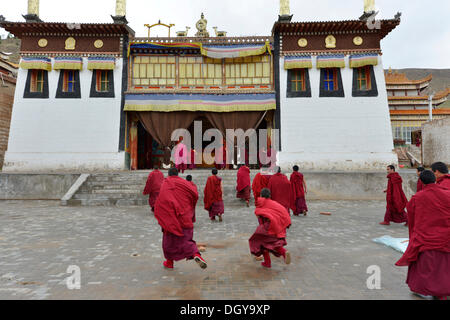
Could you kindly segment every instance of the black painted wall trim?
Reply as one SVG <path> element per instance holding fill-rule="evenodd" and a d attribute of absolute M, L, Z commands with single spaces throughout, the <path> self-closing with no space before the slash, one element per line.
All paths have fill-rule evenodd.
<path fill-rule="evenodd" d="M 43 92 L 30 92 L 31 88 L 31 81 L 32 71 L 34 70 L 28 70 L 27 78 L 23 97 L 25 99 L 48 99 L 49 97 L 49 90 L 48 75 L 48 71 L 44 70 L 43 76 L 44 78 L 43 88 Z"/>
<path fill-rule="evenodd" d="M 370 73 L 371 83 L 372 89 L 363 91 L 357 89 L 357 77 L 358 73 L 357 72 L 357 68 L 353 68 L 353 75 L 352 96 L 355 97 L 376 97 L 378 96 L 378 92 L 376 79 L 375 74 L 373 67 L 374 66 L 370 66 Z"/>
<path fill-rule="evenodd" d="M 63 88 L 64 72 L 66 70 L 60 70 L 60 72 L 57 90 L 56 94 L 56 98 L 71 99 L 76 99 L 81 98 L 80 80 L 79 71 L 80 70 L 74 70 L 74 74 L 75 84 L 74 92 L 63 92 Z"/>
<path fill-rule="evenodd" d="M 125 151 L 126 127 L 125 123 L 126 121 L 126 112 L 124 111 L 125 101 L 125 93 L 128 89 L 128 57 L 127 59 L 128 52 L 127 52 L 129 40 L 129 35 L 125 34 L 123 36 L 123 50 L 122 54 L 123 60 L 122 85 L 121 94 L 120 121 L 119 143 L 118 150 L 121 151 Z"/>
<path fill-rule="evenodd" d="M 292 91 L 292 76 L 293 72 L 295 69 L 288 70 L 287 81 L 287 98 L 300 98 L 305 97 L 303 98 L 308 98 L 312 97 L 309 73 L 309 69 L 305 68 L 305 91 Z"/>
<path fill-rule="evenodd" d="M 281 111 L 280 82 L 280 67 L 279 69 L 280 61 L 280 36 L 279 32 L 275 32 L 274 37 L 274 52 L 273 56 L 274 74 L 274 82 L 276 99 L 275 122 L 275 129 L 279 129 L 279 151 L 282 151 L 281 122 Z"/>
<path fill-rule="evenodd" d="M 93 98 L 113 98 L 115 97 L 114 86 L 114 74 L 113 70 L 108 70 L 108 91 L 106 92 L 99 92 L 96 90 L 97 80 L 96 73 L 97 75 L 97 70 L 92 70 L 92 77 L 90 93 L 90 97 Z"/>
<path fill-rule="evenodd" d="M 329 91 L 325 90 L 324 73 L 325 69 L 321 69 L 320 76 L 320 93 L 319 97 L 345 97 L 341 73 L 341 69 L 337 68 L 338 87 L 339 89 L 335 91 Z"/>

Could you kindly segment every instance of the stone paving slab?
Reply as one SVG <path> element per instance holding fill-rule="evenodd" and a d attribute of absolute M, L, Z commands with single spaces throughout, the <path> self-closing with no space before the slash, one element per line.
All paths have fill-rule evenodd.
<path fill-rule="evenodd" d="M 58 201 L 0 201 L 0 299 L 199 299 L 238 300 L 285 299 L 289 300 L 338 299 L 415 300 L 405 282 L 407 269 L 394 266 L 401 253 L 375 243 L 371 239 L 386 235 L 401 238 L 408 237 L 408 229 L 401 224 L 385 227 L 377 224 L 384 218 L 385 204 L 379 201 L 309 201 L 310 213 L 307 217 L 293 217 L 293 224 L 288 233 L 288 249 L 292 255 L 292 265 L 285 265 L 281 259 L 273 258 L 271 271 L 264 269 L 249 254 L 248 240 L 258 224 L 253 212 L 254 208 L 240 207 L 227 207 L 222 224 L 209 222 L 207 212 L 198 206 L 195 241 L 207 244 L 207 250 L 203 255 L 209 266 L 203 271 L 192 261 L 182 261 L 175 264 L 175 269 L 171 271 L 162 268 L 161 229 L 147 207 L 61 207 Z M 366 283 L 368 277 L 367 268 L 372 265 L 380 266 L 381 273 L 381 290 L 368 290 Z M 67 288 L 66 280 L 71 274 L 67 272 L 70 265 L 79 266 L 81 273 L 81 289 L 72 291 Z M 319 215 L 323 211 L 330 211 L 332 216 Z"/>

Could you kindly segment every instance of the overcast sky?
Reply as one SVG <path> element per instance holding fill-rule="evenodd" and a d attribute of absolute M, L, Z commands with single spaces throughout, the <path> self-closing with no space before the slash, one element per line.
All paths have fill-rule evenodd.
<path fill-rule="evenodd" d="M 273 24 L 277 18 L 279 10 L 279 0 L 127 0 L 127 19 L 138 36 L 147 36 L 147 29 L 143 24 L 152 24 L 158 21 L 175 24 L 172 32 L 184 30 L 186 26 L 191 27 L 190 36 L 195 34 L 195 24 L 203 11 L 208 22 L 209 33 L 214 34 L 212 27 L 216 26 L 221 30 L 228 31 L 228 36 L 270 35 Z M 448 15 L 450 11 L 450 0 L 376 0 L 377 7 L 380 11 L 379 18 L 393 18 L 398 11 L 402 12 L 402 23 L 382 41 L 384 68 L 450 68 L 450 20 Z M 96 22 L 112 22 L 110 15 L 115 14 L 115 0 L 40 0 L 40 16 L 44 21 L 55 22 Z M 294 16 L 293 21 L 319 21 L 357 19 L 363 12 L 363 0 L 291 0 L 291 12 Z M 27 13 L 27 0 L 0 0 L 0 14 L 10 21 L 23 21 L 22 15 Z M 160 28 L 152 30 L 152 36 L 167 36 L 167 29 Z M 5 36 L 4 30 L 0 31 Z"/>

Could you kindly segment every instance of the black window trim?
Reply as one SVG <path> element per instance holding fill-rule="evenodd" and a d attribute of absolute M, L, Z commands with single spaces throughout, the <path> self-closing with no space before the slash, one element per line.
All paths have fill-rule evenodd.
<path fill-rule="evenodd" d="M 287 73 L 287 95 L 286 93 L 287 98 L 308 98 L 312 97 L 311 91 L 311 87 L 309 73 L 309 69 L 307 68 L 296 68 L 294 69 L 289 69 Z M 292 91 L 292 77 L 294 70 L 300 70 L 302 69 L 306 70 L 305 71 L 305 91 Z"/>
<path fill-rule="evenodd" d="M 114 83 L 114 70 L 103 70 L 96 69 L 92 70 L 92 76 L 90 92 L 90 97 L 93 98 L 115 98 Z M 108 91 L 106 92 L 99 92 L 96 90 L 97 86 L 97 79 L 96 75 L 98 70 L 101 71 L 107 71 L 108 77 Z"/>
<path fill-rule="evenodd" d="M 342 78 L 341 72 L 341 68 L 321 68 L 320 71 L 320 92 L 319 97 L 334 97 L 341 98 L 345 97 L 345 95 Z M 333 91 L 329 91 L 325 89 L 325 80 L 324 82 L 325 74 L 325 70 L 328 69 L 337 69 L 337 74 L 338 90 Z"/>
<path fill-rule="evenodd" d="M 370 72 L 371 86 L 371 90 L 358 90 L 358 74 L 357 69 L 360 69 L 358 68 L 353 68 L 353 75 L 352 96 L 355 97 L 376 97 L 378 96 L 378 92 L 376 79 L 374 69 L 372 65 L 369 65 Z"/>
<path fill-rule="evenodd" d="M 48 75 L 48 71 L 46 70 L 42 70 L 43 72 L 43 91 L 41 92 L 31 92 L 31 86 L 32 74 L 34 70 L 39 70 L 37 69 L 29 69 L 27 74 L 27 78 L 23 97 L 25 99 L 48 99 L 49 97 L 49 90 Z"/>
<path fill-rule="evenodd" d="M 57 90 L 56 94 L 56 98 L 58 99 L 62 98 L 63 99 L 77 99 L 81 98 L 80 77 L 79 72 L 80 74 L 80 70 L 71 70 L 74 71 L 74 75 L 75 85 L 74 92 L 63 92 L 63 88 L 64 76 L 65 71 L 70 71 L 65 69 L 61 69 L 60 72 Z"/>

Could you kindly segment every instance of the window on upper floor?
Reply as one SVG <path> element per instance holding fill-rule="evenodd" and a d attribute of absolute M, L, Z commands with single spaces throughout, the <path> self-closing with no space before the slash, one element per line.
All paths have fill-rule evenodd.
<path fill-rule="evenodd" d="M 27 78 L 25 86 L 24 98 L 49 98 L 48 87 L 48 71 L 42 70 L 30 69 L 28 72 Z"/>
<path fill-rule="evenodd" d="M 377 84 L 375 76 L 373 66 L 363 66 L 365 67 L 353 68 L 353 78 L 352 97 L 373 97 L 378 96 Z"/>
<path fill-rule="evenodd" d="M 56 98 L 81 98 L 80 79 L 79 74 L 79 70 L 61 70 L 57 89 Z"/>
<path fill-rule="evenodd" d="M 309 77 L 309 70 L 306 68 L 299 69 L 292 69 L 288 70 L 287 89 L 287 98 L 302 97 L 311 97 L 311 89 Z"/>
<path fill-rule="evenodd" d="M 114 77 L 113 70 L 93 70 L 91 85 L 90 96 L 92 98 L 111 98 L 115 97 L 114 86 Z"/>
<path fill-rule="evenodd" d="M 341 73 L 340 68 L 321 68 L 320 93 L 320 97 L 344 97 L 344 91 L 342 83 Z"/>

